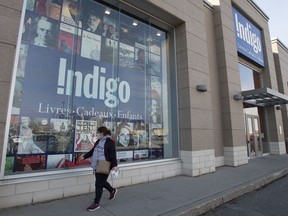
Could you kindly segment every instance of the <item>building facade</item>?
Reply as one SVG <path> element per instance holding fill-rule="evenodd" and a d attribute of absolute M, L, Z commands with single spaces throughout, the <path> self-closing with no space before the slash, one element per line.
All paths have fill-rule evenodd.
<path fill-rule="evenodd" d="M 207 0 L 181 1 L 148 0 L 143 1 L 127 0 L 107 0 L 101 1 L 85 0 L 5 0 L 0 3 L 0 44 L 1 62 L 0 85 L 1 92 L 0 125 L 1 141 L 0 150 L 0 208 L 40 202 L 87 193 L 94 191 L 94 178 L 88 160 L 80 160 L 80 156 L 93 147 L 98 127 L 104 125 L 111 129 L 113 138 L 117 145 L 117 154 L 121 175 L 113 184 L 118 187 L 147 182 L 180 175 L 197 176 L 214 172 L 221 166 L 237 166 L 249 163 L 249 159 L 270 154 L 282 155 L 287 153 L 288 127 L 287 123 L 288 83 L 287 49 L 279 39 L 270 39 L 268 24 L 269 19 L 252 0 L 234 1 Z"/>

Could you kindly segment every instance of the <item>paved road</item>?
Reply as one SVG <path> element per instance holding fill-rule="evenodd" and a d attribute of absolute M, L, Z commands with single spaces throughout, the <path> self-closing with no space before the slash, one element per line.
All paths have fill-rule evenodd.
<path fill-rule="evenodd" d="M 274 182 L 261 189 L 251 192 L 228 203 L 227 203 L 208 213 L 202 216 L 264 216 L 288 216 L 288 176 L 286 176 Z"/>

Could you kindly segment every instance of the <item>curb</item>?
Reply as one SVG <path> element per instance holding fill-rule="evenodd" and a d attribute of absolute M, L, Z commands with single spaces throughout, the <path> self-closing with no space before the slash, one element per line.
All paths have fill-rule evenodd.
<path fill-rule="evenodd" d="M 205 203 L 199 205 L 185 212 L 178 214 L 178 216 L 198 216 L 202 214 L 206 213 L 219 206 L 230 201 L 247 193 L 254 191 L 275 181 L 287 175 L 288 173 L 288 169 L 284 169 L 276 172 L 271 173 L 271 175 L 266 176 L 266 177 L 255 180 L 253 182 L 249 183 L 245 183 L 229 190 L 228 192 L 225 192 L 221 194 L 209 201 Z"/>
<path fill-rule="evenodd" d="M 271 183 L 287 175 L 288 175 L 288 169 L 286 168 L 271 173 L 267 176 L 249 181 L 234 187 L 226 191 L 223 191 L 211 196 L 206 197 L 206 198 L 190 204 L 184 207 L 173 210 L 166 214 L 162 214 L 164 215 L 188 216 L 198 216 L 206 213 L 230 201 L 247 193 L 254 191 Z"/>

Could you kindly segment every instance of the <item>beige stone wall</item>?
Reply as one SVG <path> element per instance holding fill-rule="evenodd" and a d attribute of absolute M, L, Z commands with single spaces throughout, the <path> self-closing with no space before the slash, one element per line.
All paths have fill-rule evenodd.
<path fill-rule="evenodd" d="M 210 77 L 211 82 L 211 95 L 212 111 L 214 138 L 214 143 L 215 157 L 224 156 L 223 146 L 223 142 L 224 143 L 222 130 L 223 130 L 222 120 L 221 113 L 221 102 L 220 97 L 221 99 L 220 90 L 220 80 L 217 68 L 218 68 L 217 56 L 216 37 L 214 29 L 214 17 L 213 8 L 206 7 L 205 12 L 207 39 L 208 56 Z"/>
<path fill-rule="evenodd" d="M 241 101 L 234 101 L 233 96 L 241 92 L 238 62 L 238 57 L 236 49 L 235 37 L 233 19 L 231 11 L 232 11 L 232 6 L 230 1 L 224 1 L 212 0 L 211 2 L 214 7 L 214 26 L 215 30 L 216 52 L 218 65 L 217 66 L 220 93 L 221 113 L 221 118 L 223 130 L 222 129 L 223 137 L 223 147 L 233 147 L 232 150 L 239 149 L 234 147 L 246 146 L 244 134 L 245 134 L 243 119 L 243 110 Z"/>
<path fill-rule="evenodd" d="M 206 17 L 205 11 L 208 11 L 202 0 L 192 1 L 183 0 L 185 1 L 167 0 L 163 1 L 155 0 L 151 0 L 152 3 L 179 18 L 183 21 L 178 25 L 174 25 L 176 34 L 176 48 L 177 70 L 179 110 L 179 135 L 180 157 L 182 161 L 182 172 L 186 175 L 195 176 L 215 171 L 215 159 L 214 142 L 215 138 L 213 120 L 213 114 L 211 93 L 213 92 L 210 76 L 210 69 L 208 55 Z M 196 85 L 206 85 L 208 90 L 205 92 L 197 92 Z"/>
<path fill-rule="evenodd" d="M 279 91 L 287 96 L 288 94 L 288 84 L 287 86 L 288 80 L 288 49 L 280 40 L 276 39 L 275 39 L 271 41 L 272 47 L 272 48 L 274 59 L 277 78 L 278 85 L 279 87 Z M 281 105 L 282 108 L 281 113 L 282 111 L 283 125 L 284 135 L 285 139 L 288 138 L 288 120 L 287 122 L 288 114 L 288 105 Z M 285 153 L 287 150 L 287 143 L 286 146 Z"/>
<path fill-rule="evenodd" d="M 183 20 L 183 24 L 175 26 L 176 30 L 176 49 L 178 85 L 179 109 L 180 150 L 193 151 L 215 148 L 213 142 L 214 138 L 211 101 L 211 87 L 207 47 L 206 28 L 203 0 L 185 1 L 170 0 L 166 1 L 155 0 L 151 0 L 152 3 Z M 204 93 L 198 92 L 195 87 L 200 84 L 204 84 L 208 86 L 208 91 Z"/>

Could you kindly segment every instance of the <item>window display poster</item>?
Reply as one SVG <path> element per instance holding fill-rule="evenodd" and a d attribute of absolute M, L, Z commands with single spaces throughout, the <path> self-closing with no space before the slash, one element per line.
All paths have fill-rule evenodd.
<path fill-rule="evenodd" d="M 101 36 L 85 31 L 83 31 L 82 42 L 81 56 L 87 58 L 99 61 L 100 60 L 101 44 Z"/>
<path fill-rule="evenodd" d="M 28 172 L 34 170 L 38 170 L 45 169 L 46 167 L 46 155 L 25 155 L 23 156 L 17 156 L 16 158 L 15 171 L 24 171 Z"/>
<path fill-rule="evenodd" d="M 52 132 L 53 136 L 50 137 L 49 143 L 47 149 L 48 153 L 58 153 L 71 152 L 71 150 L 72 150 L 70 145 L 72 128 L 70 119 L 64 119 L 52 118 L 50 121 L 50 125 Z"/>
<path fill-rule="evenodd" d="M 97 139 L 96 135 L 97 129 L 97 123 L 96 121 L 80 120 L 76 120 L 75 129 L 75 135 L 74 152 L 87 152 L 91 149 L 92 149 Z"/>
<path fill-rule="evenodd" d="M 61 21 L 74 26 L 82 27 L 82 23 L 80 20 L 80 9 L 78 5 L 78 1 L 70 0 L 63 0 L 62 13 L 61 17 Z"/>
<path fill-rule="evenodd" d="M 56 155 L 48 155 L 47 162 L 47 169 L 57 169 L 65 167 L 74 167 L 77 165 L 72 162 L 72 155 L 70 154 L 58 154 Z"/>
<path fill-rule="evenodd" d="M 37 135 L 41 133 L 46 133 L 44 132 L 49 131 L 49 127 L 47 119 L 43 118 L 31 118 L 26 116 L 22 116 L 20 125 L 19 130 L 17 133 L 18 137 L 16 150 L 17 154 L 40 154 L 46 152 L 47 143 L 48 142 L 37 139 Z"/>
<path fill-rule="evenodd" d="M 134 150 L 134 160 L 139 160 L 148 158 L 148 154 L 149 156 L 148 151 L 149 150 Z"/>
<path fill-rule="evenodd" d="M 111 18 L 106 16 L 105 18 L 104 16 L 103 23 L 103 31 L 102 36 L 107 37 L 105 38 L 114 39 L 112 40 L 118 39 L 118 30 L 116 30 L 116 28 L 115 21 Z"/>
<path fill-rule="evenodd" d="M 118 41 L 110 39 L 111 38 L 102 38 L 101 49 L 101 61 L 112 64 L 117 65 L 118 65 Z"/>
<path fill-rule="evenodd" d="M 26 15 L 24 21 L 22 35 L 22 42 L 25 42 L 33 44 L 38 46 L 50 48 L 55 48 L 57 44 L 59 27 L 59 22 L 49 17 L 38 15 L 35 14 L 28 11 L 27 10 Z"/>
<path fill-rule="evenodd" d="M 80 52 L 81 40 L 81 30 L 75 27 L 68 25 L 64 23 L 62 23 L 61 22 L 60 27 L 58 42 L 58 50 L 64 52 L 71 54 L 76 51 L 74 50 L 77 46 L 77 52 L 78 56 Z"/>
<path fill-rule="evenodd" d="M 161 92 L 162 88 L 161 80 L 160 78 L 155 76 L 151 76 L 151 97 L 155 99 L 160 99 L 162 94 L 162 90 Z"/>
<path fill-rule="evenodd" d="M 118 122 L 117 127 L 117 131 L 116 129 L 117 135 L 117 140 L 116 144 L 119 150 L 120 149 L 124 148 L 125 149 L 130 148 L 130 149 L 135 147 L 135 142 L 132 135 L 133 129 L 133 123 L 123 122 Z"/>
<path fill-rule="evenodd" d="M 113 65 L 78 57 L 76 68 L 72 70 L 70 55 L 64 53 L 60 53 L 55 50 L 46 49 L 36 46 L 29 48 L 25 73 L 25 82 L 23 88 L 25 93 L 23 97 L 20 114 L 31 116 L 40 116 L 53 118 L 56 115 L 72 116 L 73 115 L 89 117 L 100 117 L 127 118 L 131 120 L 142 120 L 145 113 L 145 83 L 144 74 L 140 74 L 122 69 L 117 73 L 113 73 Z M 73 96 L 73 108 L 63 107 L 63 101 L 67 101 L 68 96 Z M 110 113 L 113 108 L 118 111 L 115 113 Z M 75 89 L 71 93 L 72 84 Z M 55 61 L 55 65 L 50 63 Z"/>
<path fill-rule="evenodd" d="M 34 11 L 35 1 L 36 0 L 27 0 L 26 10 L 30 11 Z"/>
<path fill-rule="evenodd" d="M 159 55 L 156 55 L 151 53 L 149 57 L 150 57 L 149 60 L 149 66 L 150 74 L 153 75 L 157 76 L 161 76 L 161 59 Z"/>
<path fill-rule="evenodd" d="M 134 66 L 134 47 L 131 46 L 123 43 L 120 43 L 119 50 L 119 66 L 122 67 L 129 68 L 133 68 Z"/>
<path fill-rule="evenodd" d="M 133 152 L 132 150 L 130 151 L 117 151 L 117 160 L 119 160 L 119 162 L 124 162 L 133 161 Z"/>

